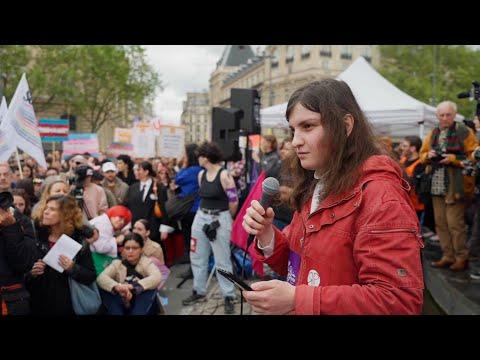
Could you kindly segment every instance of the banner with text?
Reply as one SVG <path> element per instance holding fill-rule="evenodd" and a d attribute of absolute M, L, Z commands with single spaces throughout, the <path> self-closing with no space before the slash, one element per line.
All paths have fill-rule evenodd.
<path fill-rule="evenodd" d="M 97 134 L 93 133 L 75 133 L 70 135 L 69 133 L 68 140 L 63 142 L 63 156 L 77 154 L 81 154 L 88 153 L 95 157 L 99 157 L 99 144 Z"/>
<path fill-rule="evenodd" d="M 171 157 L 179 159 L 183 156 L 185 143 L 185 126 L 173 126 L 161 125 L 159 131 L 160 134 L 158 138 L 158 149 L 157 156 Z"/>
<path fill-rule="evenodd" d="M 132 133 L 132 140 L 134 157 L 143 158 L 148 158 L 155 157 L 155 136 L 152 124 L 147 122 L 142 122 L 137 123 L 133 128 Z"/>
<path fill-rule="evenodd" d="M 132 142 L 132 129 L 130 128 L 115 128 L 114 133 L 114 142 L 117 143 L 126 143 L 131 144 Z"/>
<path fill-rule="evenodd" d="M 107 155 L 111 157 L 115 157 L 115 158 L 122 154 L 123 154 L 127 155 L 131 157 L 134 156 L 133 148 L 133 144 L 128 143 L 114 142 L 108 146 L 107 151 Z"/>

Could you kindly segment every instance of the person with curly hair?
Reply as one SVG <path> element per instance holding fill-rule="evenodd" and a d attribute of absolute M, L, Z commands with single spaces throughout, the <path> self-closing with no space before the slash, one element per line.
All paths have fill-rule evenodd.
<path fill-rule="evenodd" d="M 48 198 L 34 217 L 37 240 L 37 260 L 27 275 L 27 287 L 31 295 L 32 314 L 51 315 L 74 315 L 69 284 L 69 277 L 82 284 L 89 285 L 95 281 L 96 274 L 89 246 L 89 242 L 86 237 L 85 229 L 82 212 L 73 196 L 55 195 Z M 55 244 L 64 233 L 82 245 L 81 251 L 72 259 L 60 254 L 59 265 L 65 270 L 61 273 L 48 266 L 41 260 Z"/>

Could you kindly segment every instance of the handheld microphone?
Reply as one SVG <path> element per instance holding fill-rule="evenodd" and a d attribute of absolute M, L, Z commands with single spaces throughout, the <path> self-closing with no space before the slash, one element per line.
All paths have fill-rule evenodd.
<path fill-rule="evenodd" d="M 265 210 L 266 211 L 273 201 L 278 195 L 279 191 L 279 182 L 276 178 L 268 177 L 263 181 L 262 186 L 262 196 L 260 200 L 260 203 Z M 254 239 L 256 235 L 250 234 L 248 237 L 246 251 L 248 250 Z"/>

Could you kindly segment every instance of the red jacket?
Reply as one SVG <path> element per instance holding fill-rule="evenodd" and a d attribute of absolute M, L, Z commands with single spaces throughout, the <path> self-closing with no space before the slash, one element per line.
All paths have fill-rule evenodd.
<path fill-rule="evenodd" d="M 422 244 L 417 217 L 408 194 L 409 185 L 402 177 L 401 168 L 388 156 L 372 156 L 365 162 L 363 175 L 353 190 L 340 195 L 327 197 L 313 214 L 309 216 L 311 199 L 304 205 L 301 212 L 295 212 L 291 224 L 281 232 L 275 228 L 275 244 L 274 253 L 266 259 L 256 245 L 256 256 L 281 275 L 287 276 L 291 250 L 299 255 L 299 266 L 295 284 L 295 314 L 420 314 L 423 303 L 423 276 L 420 251 Z"/>

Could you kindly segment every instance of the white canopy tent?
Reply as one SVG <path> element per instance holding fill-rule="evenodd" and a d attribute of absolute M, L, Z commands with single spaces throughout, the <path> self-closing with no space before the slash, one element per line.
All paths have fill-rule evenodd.
<path fill-rule="evenodd" d="M 378 135 L 386 135 L 394 137 L 401 137 L 409 135 L 418 135 L 423 138 L 423 130 L 428 131 L 434 127 L 437 122 L 435 108 L 414 98 L 397 88 L 377 72 L 363 57 L 359 57 L 343 72 L 336 78 L 346 82 L 350 87 L 360 106 Z M 261 110 L 261 126 L 268 128 L 288 128 L 288 123 L 285 114 L 287 102 Z M 463 116 L 457 114 L 456 121 L 463 121 Z"/>

